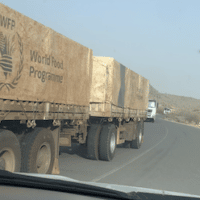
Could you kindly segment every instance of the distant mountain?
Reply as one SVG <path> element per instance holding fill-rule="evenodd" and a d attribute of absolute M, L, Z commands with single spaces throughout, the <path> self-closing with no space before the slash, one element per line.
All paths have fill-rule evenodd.
<path fill-rule="evenodd" d="M 156 90 L 152 85 L 150 85 L 149 90 L 149 99 L 156 99 L 161 107 L 167 107 L 177 109 L 182 109 L 186 110 L 188 109 L 191 111 L 200 111 L 200 100 L 191 97 L 187 97 L 175 95 L 161 93 Z"/>

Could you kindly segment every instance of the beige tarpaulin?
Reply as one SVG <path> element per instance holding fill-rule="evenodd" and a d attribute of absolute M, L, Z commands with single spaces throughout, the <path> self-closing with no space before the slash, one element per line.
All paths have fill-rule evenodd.
<path fill-rule="evenodd" d="M 92 82 L 90 102 L 97 103 L 103 103 L 107 102 L 120 107 L 134 109 L 138 109 L 142 110 L 146 109 L 148 105 L 149 81 L 116 61 L 114 58 L 106 57 L 93 57 L 93 71 Z"/>
<path fill-rule="evenodd" d="M 92 58 L 93 54 L 91 50 L 39 23 L 1 4 L 0 5 L 0 98 L 29 101 L 38 101 L 80 105 L 89 105 L 90 84 L 91 86 Z"/>

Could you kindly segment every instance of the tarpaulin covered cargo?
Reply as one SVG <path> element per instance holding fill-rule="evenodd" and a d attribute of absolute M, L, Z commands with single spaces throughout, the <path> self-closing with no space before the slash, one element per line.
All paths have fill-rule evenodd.
<path fill-rule="evenodd" d="M 29 101 L 54 102 L 55 103 L 81 105 L 89 105 L 89 98 L 91 81 L 92 63 L 92 50 L 89 49 L 78 43 L 31 19 L 1 4 L 0 5 L 0 98 L 7 99 Z"/>
<path fill-rule="evenodd" d="M 106 57 L 93 57 L 93 69 L 92 84 L 90 96 L 90 104 L 99 103 L 105 103 L 114 105 L 118 107 L 132 109 L 141 110 L 145 110 L 148 105 L 149 81 L 116 61 L 114 58 Z"/>

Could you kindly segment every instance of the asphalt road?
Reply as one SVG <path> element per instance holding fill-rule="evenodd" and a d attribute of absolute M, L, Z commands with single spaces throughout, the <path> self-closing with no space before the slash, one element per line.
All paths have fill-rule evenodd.
<path fill-rule="evenodd" d="M 155 123 L 145 123 L 144 142 L 139 150 L 135 149 L 127 149 L 120 146 L 117 147 L 115 158 L 111 162 L 101 161 L 95 161 L 87 159 L 86 152 L 86 148 L 80 145 L 75 145 L 71 148 L 61 147 L 61 154 L 59 160 L 61 175 L 83 181 L 90 181 L 142 187 L 172 191 L 200 195 L 200 129 L 184 125 L 166 121 L 162 119 L 162 116 L 158 116 Z"/>

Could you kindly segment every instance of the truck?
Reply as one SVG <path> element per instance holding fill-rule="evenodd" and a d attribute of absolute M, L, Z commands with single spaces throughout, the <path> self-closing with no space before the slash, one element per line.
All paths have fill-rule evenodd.
<path fill-rule="evenodd" d="M 25 172 L 47 174 L 59 174 L 59 146 L 70 146 L 74 143 L 83 144 L 87 146 L 87 154 L 90 159 L 97 160 L 111 161 L 114 157 L 117 144 L 123 144 L 129 148 L 140 148 L 144 137 L 144 122 L 146 118 L 146 111 L 148 104 L 149 81 L 118 62 L 114 58 L 106 57 L 94 57 L 92 50 L 72 40 L 0 3 L 0 24 L 1 28 L 0 33 L 0 169 L 15 172 Z"/>
<path fill-rule="evenodd" d="M 158 105 L 157 101 L 155 100 L 149 100 L 148 103 L 147 117 L 147 121 L 150 121 L 154 123 L 156 118 L 156 112 Z"/>

